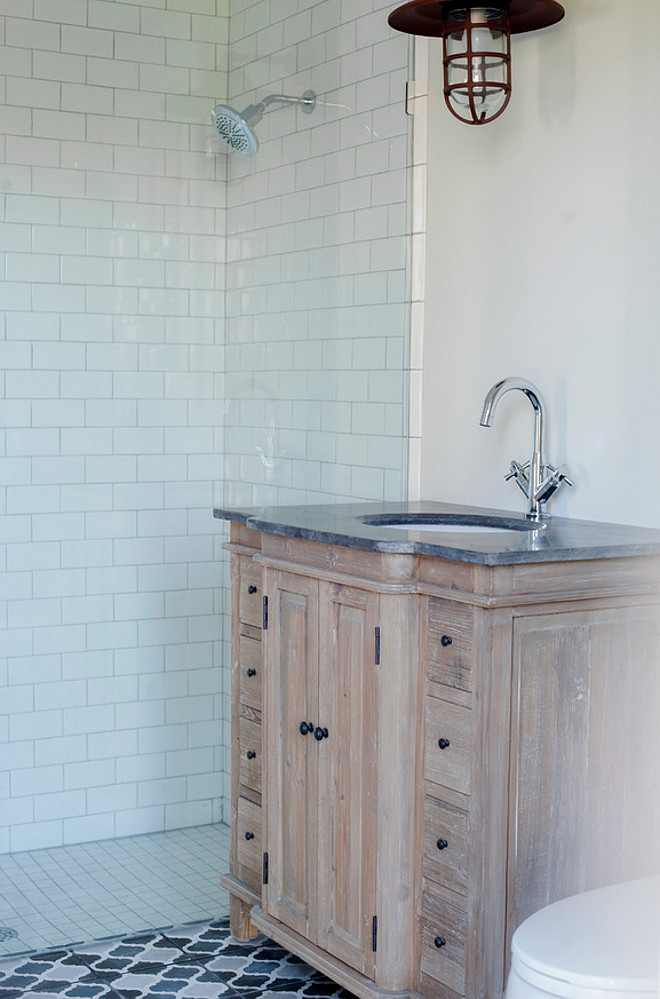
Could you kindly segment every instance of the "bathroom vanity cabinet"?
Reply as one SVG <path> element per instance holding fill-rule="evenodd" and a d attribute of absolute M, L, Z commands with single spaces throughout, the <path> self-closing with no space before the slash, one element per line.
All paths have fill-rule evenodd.
<path fill-rule="evenodd" d="M 363 999 L 394 993 L 440 999 L 500 997 L 504 985 L 511 934 L 522 920 L 542 906 L 567 894 L 647 873 L 659 865 L 660 795 L 656 770 L 660 754 L 660 551 L 610 557 L 481 564 L 428 553 L 428 545 L 413 545 L 413 551 L 375 551 L 330 541 L 256 530 L 247 519 L 232 523 L 232 837 L 231 872 L 222 881 L 231 894 L 231 931 L 241 940 L 262 931 Z"/>

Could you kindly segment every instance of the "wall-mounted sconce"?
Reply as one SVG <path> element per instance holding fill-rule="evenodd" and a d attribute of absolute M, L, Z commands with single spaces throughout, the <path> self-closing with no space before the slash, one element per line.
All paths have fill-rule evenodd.
<path fill-rule="evenodd" d="M 459 120 L 471 124 L 483 124 L 494 120 L 505 110 L 511 95 L 510 35 L 547 27 L 561 20 L 565 13 L 563 6 L 555 0 L 492 0 L 488 5 L 468 6 L 465 0 L 412 0 L 392 12 L 387 20 L 391 27 L 408 33 L 443 38 L 444 91 L 446 106 Z"/>

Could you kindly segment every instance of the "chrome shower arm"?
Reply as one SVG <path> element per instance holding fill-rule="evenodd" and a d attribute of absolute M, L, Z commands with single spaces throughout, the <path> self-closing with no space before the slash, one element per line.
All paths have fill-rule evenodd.
<path fill-rule="evenodd" d="M 307 91 L 300 97 L 285 95 L 270 95 L 263 99 L 259 104 L 265 108 L 273 103 L 303 105 L 303 110 L 312 111 L 316 102 L 315 94 L 311 91 Z"/>
<path fill-rule="evenodd" d="M 288 95 L 269 95 L 256 104 L 248 106 L 242 113 L 241 117 L 251 126 L 259 124 L 264 113 L 269 106 L 273 104 L 288 105 L 300 105 L 303 112 L 309 114 L 314 110 L 316 103 L 316 96 L 313 91 L 308 90 L 300 97 Z"/>

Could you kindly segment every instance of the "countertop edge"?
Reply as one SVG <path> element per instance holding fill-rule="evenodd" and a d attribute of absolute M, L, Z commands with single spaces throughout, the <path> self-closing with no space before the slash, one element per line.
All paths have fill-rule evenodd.
<path fill-rule="evenodd" d="M 557 542 L 549 547 L 529 548 L 520 547 L 509 550 L 489 551 L 464 545 L 440 544 L 407 537 L 383 537 L 381 533 L 394 531 L 391 527 L 370 528 L 361 534 L 352 530 L 351 515 L 347 512 L 354 508 L 363 514 L 369 503 L 329 505 L 243 509 L 214 508 L 213 517 L 242 524 L 252 531 L 383 554 L 419 555 L 490 567 L 531 564 L 621 559 L 640 557 L 660 557 L 660 530 L 559 519 L 554 522 L 558 529 L 567 524 L 576 532 L 582 526 L 598 533 L 614 529 L 631 534 L 630 542 L 587 541 L 583 544 L 564 544 Z M 342 510 L 347 528 L 341 529 L 323 523 L 335 509 Z M 653 540 L 631 540 L 636 535 L 654 535 Z M 380 509 L 384 504 L 374 502 L 373 509 Z M 268 513 L 279 515 L 282 519 L 269 518 Z M 309 522 L 300 523 L 301 517 Z"/>

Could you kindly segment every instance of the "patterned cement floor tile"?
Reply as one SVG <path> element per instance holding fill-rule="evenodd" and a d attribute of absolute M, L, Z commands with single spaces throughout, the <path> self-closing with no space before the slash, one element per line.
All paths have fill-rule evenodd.
<path fill-rule="evenodd" d="M 189 960 L 182 950 L 159 933 L 153 933 L 102 943 L 96 943 L 73 949 L 76 956 L 86 963 L 92 971 L 102 976 L 107 972 L 127 973 L 137 968 L 172 965 L 177 962 Z"/>
<path fill-rule="evenodd" d="M 66 994 L 63 990 L 70 985 L 91 979 L 88 967 L 69 951 L 58 951 L 44 954 L 3 961 L 0 965 L 0 999 L 12 999 L 23 996 L 29 992 L 41 992 L 49 990 Z"/>
<path fill-rule="evenodd" d="M 103 983 L 92 982 L 88 983 L 73 983 L 68 986 L 63 986 L 55 991 L 46 990 L 32 991 L 21 993 L 21 999 L 122 999 L 110 987 Z"/>
<path fill-rule="evenodd" d="M 210 973 L 202 965 L 191 963 L 158 968 L 153 966 L 121 975 L 109 975 L 105 978 L 121 999 L 150 999 L 154 997 L 161 999 L 215 999 L 229 990 L 218 977 Z"/>
<path fill-rule="evenodd" d="M 298 987 L 281 987 L 277 982 L 268 990 L 261 990 L 256 994 L 242 993 L 242 999 L 256 999 L 257 994 L 261 999 L 271 995 L 276 999 L 355 999 L 354 995 L 319 973 L 315 978 L 304 983 L 300 983 Z"/>
<path fill-rule="evenodd" d="M 349 995 L 310 966 L 269 939 L 261 935 L 254 940 L 243 942 L 236 941 L 231 935 L 227 919 L 213 924 L 183 927 L 176 931 L 165 931 L 168 938 L 192 958 L 205 963 L 206 969 L 218 976 L 231 990 L 243 995 L 275 991 L 283 997 L 298 995 L 303 999 L 323 999 L 336 996 L 344 999 Z"/>
<path fill-rule="evenodd" d="M 224 994 L 227 999 L 353 999 L 352 995 L 263 935 L 252 941 L 238 942 L 231 936 L 227 919 L 218 922 L 185 925 L 176 930 L 141 934 L 118 940 L 111 940 L 69 950 L 54 951 L 0 961 L 0 999 L 162 999 L 216 999 Z"/>
<path fill-rule="evenodd" d="M 178 947 L 186 954 L 197 959 L 204 959 L 215 956 L 224 950 L 229 941 L 236 943 L 231 936 L 229 925 L 229 921 L 225 919 L 218 922 L 190 924 L 170 930 L 164 930 L 163 935 L 174 945 Z M 250 943 L 242 946 L 250 946 L 255 942 L 251 941 Z"/>
<path fill-rule="evenodd" d="M 240 993 L 277 989 L 290 989 L 295 991 L 305 983 L 317 980 L 325 981 L 324 976 L 298 958 L 266 938 L 241 944 L 229 937 L 224 946 L 213 958 L 209 958 L 206 963 L 207 969 L 218 975 L 234 990 Z"/>

